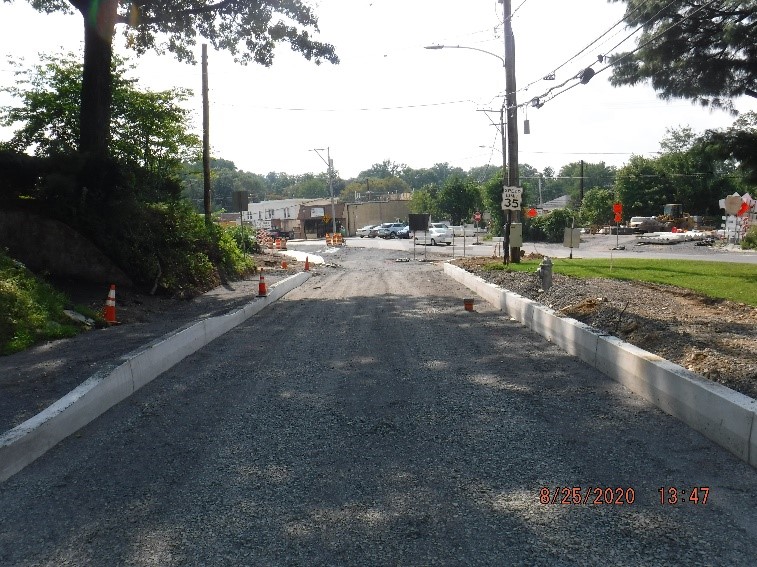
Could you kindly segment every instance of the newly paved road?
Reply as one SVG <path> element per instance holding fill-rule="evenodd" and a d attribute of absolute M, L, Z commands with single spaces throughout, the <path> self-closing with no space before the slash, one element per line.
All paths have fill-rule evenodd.
<path fill-rule="evenodd" d="M 757 472 L 696 433 L 479 301 L 471 314 L 462 308 L 468 290 L 444 278 L 439 264 L 394 261 L 397 252 L 346 248 L 332 254 L 326 267 L 302 287 L 189 358 L 0 486 L 0 565 L 263 565 L 753 565 L 757 546 Z M 672 501 L 669 487 L 698 492 L 699 502 Z"/>

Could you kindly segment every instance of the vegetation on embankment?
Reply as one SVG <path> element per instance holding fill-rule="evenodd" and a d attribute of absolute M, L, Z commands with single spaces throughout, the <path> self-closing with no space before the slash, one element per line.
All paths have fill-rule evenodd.
<path fill-rule="evenodd" d="M 67 297 L 56 290 L 50 285 L 36 276 L 24 266 L 0 251 L 0 354 L 5 355 L 23 350 L 37 342 L 74 336 L 83 328 L 63 314 L 63 310 L 70 306 Z"/>
<path fill-rule="evenodd" d="M 562 259 L 552 259 L 554 273 L 581 278 L 606 278 L 641 281 L 674 286 L 690 290 L 715 299 L 724 299 L 757 306 L 757 265 L 706 261 L 642 259 Z M 505 265 L 500 262 L 492 262 L 485 265 L 483 269 L 535 272 L 541 261 L 537 259 L 529 260 L 524 259 L 520 263 Z"/>

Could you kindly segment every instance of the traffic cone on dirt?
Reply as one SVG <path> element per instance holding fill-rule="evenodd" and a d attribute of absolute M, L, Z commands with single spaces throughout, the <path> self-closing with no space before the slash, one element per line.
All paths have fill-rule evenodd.
<path fill-rule="evenodd" d="M 105 307 L 103 311 L 103 315 L 105 320 L 108 324 L 116 324 L 115 295 L 115 284 L 111 284 L 108 295 L 106 301 Z"/>
<path fill-rule="evenodd" d="M 288 264 L 286 260 L 282 260 L 281 264 L 281 268 L 283 269 L 287 269 L 288 268 Z"/>
<path fill-rule="evenodd" d="M 267 289 L 263 272 L 261 269 L 259 280 L 259 287 L 258 296 L 261 297 L 266 297 L 267 295 Z"/>
<path fill-rule="evenodd" d="M 306 256 L 305 266 L 304 267 L 304 271 L 310 271 L 309 258 L 310 257 Z"/>

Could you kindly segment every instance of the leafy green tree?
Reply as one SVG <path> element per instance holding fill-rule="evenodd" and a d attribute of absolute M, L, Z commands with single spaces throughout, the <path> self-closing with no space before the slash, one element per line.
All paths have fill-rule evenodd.
<path fill-rule="evenodd" d="M 435 185 L 441 188 L 450 176 L 457 175 L 461 177 L 465 177 L 465 173 L 460 167 L 452 167 L 447 163 L 438 163 L 431 168 L 419 169 L 405 168 L 400 175 L 400 178 L 404 180 L 412 190 L 416 190 L 429 185 Z"/>
<path fill-rule="evenodd" d="M 658 161 L 640 156 L 632 156 L 628 164 L 618 170 L 615 185 L 616 193 L 624 208 L 624 216 L 654 216 L 662 214 L 664 205 L 675 201 L 671 200 L 675 192 L 673 179 L 660 168 Z"/>
<path fill-rule="evenodd" d="M 303 175 L 295 184 L 286 189 L 288 195 L 295 198 L 330 198 L 330 192 L 327 174 L 316 175 L 310 174 Z"/>
<path fill-rule="evenodd" d="M 135 80 L 126 77 L 129 66 L 123 59 L 114 58 L 112 74 L 114 85 L 111 121 L 113 156 L 123 163 L 141 167 L 153 173 L 171 175 L 177 171 L 182 161 L 197 156 L 200 145 L 198 137 L 190 132 L 190 113 L 180 106 L 192 93 L 181 88 L 158 92 L 138 89 Z M 18 106 L 7 106 L 0 109 L 0 124 L 18 128 L 9 143 L 10 148 L 20 152 L 31 151 L 40 156 L 71 154 L 76 151 L 80 129 L 79 106 L 82 78 L 82 66 L 73 53 L 61 55 L 40 55 L 42 62 L 27 69 L 17 64 L 15 85 L 2 89 L 19 101 Z"/>
<path fill-rule="evenodd" d="M 614 218 L 614 214 L 612 206 L 615 201 L 615 195 L 614 190 L 605 188 L 595 187 L 586 192 L 580 208 L 580 218 L 582 224 L 599 226 L 609 224 Z"/>
<path fill-rule="evenodd" d="M 609 59 L 614 68 L 611 83 L 616 86 L 629 85 L 649 81 L 663 99 L 684 98 L 705 105 L 731 109 L 733 98 L 743 95 L 757 97 L 755 90 L 757 83 L 757 0 L 730 0 L 726 1 L 690 0 L 671 2 L 667 0 L 609 0 L 626 4 L 625 22 L 632 28 L 642 26 L 643 30 L 637 41 L 639 47 L 634 51 L 614 55 Z"/>
<path fill-rule="evenodd" d="M 665 137 L 660 144 L 663 151 L 657 161 L 657 167 L 671 178 L 673 185 L 673 192 L 669 202 L 683 204 L 685 210 L 695 214 L 714 214 L 718 208 L 718 200 L 724 196 L 724 190 L 734 187 L 734 178 L 735 168 L 733 164 L 725 162 L 714 155 L 703 142 L 702 138 L 695 135 L 691 128 L 685 127 L 678 129 L 669 129 Z"/>
<path fill-rule="evenodd" d="M 222 210 L 231 211 L 233 207 L 233 191 L 247 191 L 250 202 L 265 200 L 265 185 L 262 176 L 239 170 L 232 161 L 212 157 L 210 163 L 211 171 L 211 210 L 216 211 Z M 180 175 L 180 180 L 184 197 L 190 201 L 198 212 L 204 212 L 204 193 L 203 168 L 201 160 L 190 163 L 184 163 Z"/>
<path fill-rule="evenodd" d="M 503 228 L 506 222 L 505 214 L 501 207 L 502 203 L 503 184 L 502 169 L 499 168 L 495 176 L 484 182 L 480 188 L 480 196 L 482 209 L 491 214 L 491 225 L 489 230 L 492 235 L 503 235 Z"/>
<path fill-rule="evenodd" d="M 732 161 L 743 175 L 745 181 L 753 186 L 757 185 L 757 113 L 751 111 L 742 114 L 731 127 L 724 130 L 707 131 L 703 137 L 702 143 L 712 155 L 722 160 Z"/>
<path fill-rule="evenodd" d="M 410 200 L 409 209 L 410 213 L 429 213 L 432 220 L 438 220 L 443 218 L 444 214 L 439 208 L 438 194 L 438 190 L 434 185 L 429 185 L 413 192 Z"/>
<path fill-rule="evenodd" d="M 399 175 L 407 166 L 403 164 L 398 164 L 389 160 L 385 160 L 381 163 L 375 164 L 368 169 L 358 174 L 358 179 L 373 178 L 382 179 L 392 177 L 398 177 Z"/>
<path fill-rule="evenodd" d="M 27 0 L 33 7 L 43 13 L 79 11 L 84 21 L 84 54 L 80 114 L 79 151 L 93 156 L 104 157 L 110 146 L 111 106 L 113 99 L 111 69 L 113 52 L 112 41 L 117 26 L 124 28 L 128 46 L 141 55 L 151 49 L 173 52 L 179 60 L 194 61 L 193 50 L 199 35 L 205 38 L 216 48 L 230 51 L 237 61 L 244 64 L 252 61 L 267 66 L 272 65 L 275 46 L 283 42 L 288 43 L 292 50 L 319 64 L 324 61 L 339 63 L 332 46 L 314 40 L 310 31 L 317 31 L 317 19 L 310 7 L 299 0 L 263 0 L 252 2 L 245 0 L 186 0 L 179 2 L 171 0 L 97 0 Z"/>
<path fill-rule="evenodd" d="M 446 182 L 439 193 L 438 198 L 439 202 L 438 205 L 441 212 L 450 219 L 453 225 L 459 225 L 471 217 L 474 208 L 478 200 L 478 187 L 474 183 L 453 174 Z"/>
<path fill-rule="evenodd" d="M 345 184 L 340 196 L 343 201 L 350 201 L 355 200 L 357 194 L 361 199 L 368 200 L 382 195 L 410 193 L 411 190 L 407 183 L 398 177 L 391 176 L 382 178 L 359 178 L 350 182 Z"/>
<path fill-rule="evenodd" d="M 467 177 L 479 183 L 482 183 L 491 179 L 497 175 L 498 170 L 502 171 L 500 166 L 493 165 L 489 165 L 472 167 L 467 171 Z"/>

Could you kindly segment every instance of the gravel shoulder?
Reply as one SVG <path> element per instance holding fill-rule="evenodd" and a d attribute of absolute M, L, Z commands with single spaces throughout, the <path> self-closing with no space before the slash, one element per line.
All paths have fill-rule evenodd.
<path fill-rule="evenodd" d="M 552 287 L 546 292 L 541 290 L 538 276 L 534 273 L 483 270 L 483 265 L 492 261 L 487 258 L 456 259 L 455 264 L 489 282 L 544 304 L 565 316 L 573 318 L 680 365 L 705 377 L 757 400 L 757 308 L 725 300 L 714 300 L 700 294 L 672 286 L 596 278 L 580 279 L 554 274 Z"/>
<path fill-rule="evenodd" d="M 35 415 L 62 397 L 103 367 L 163 336 L 201 319 L 225 313 L 241 307 L 257 297 L 259 281 L 255 278 L 228 283 L 200 296 L 187 300 L 145 294 L 121 287 L 116 289 L 116 314 L 119 324 L 108 328 L 91 330 L 72 338 L 43 343 L 25 351 L 0 358 L 0 433 L 7 431 Z M 72 282 L 57 282 L 58 288 L 65 292 L 75 305 L 84 305 L 96 311 L 102 310 L 108 291 L 107 286 L 84 285 Z M 266 283 L 270 285 L 283 278 L 302 270 L 302 263 L 292 261 L 285 270 L 280 267 L 280 257 L 268 254 L 256 255 L 257 266 L 265 266 Z"/>

